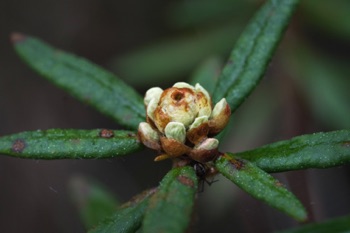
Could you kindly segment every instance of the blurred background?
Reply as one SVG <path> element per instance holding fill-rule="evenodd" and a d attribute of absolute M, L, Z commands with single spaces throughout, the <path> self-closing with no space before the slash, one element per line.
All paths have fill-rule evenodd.
<path fill-rule="evenodd" d="M 167 87 L 177 81 L 187 81 L 204 71 L 208 74 L 208 82 L 203 85 L 210 89 L 240 33 L 263 1 L 255 0 L 174 0 L 164 1 L 154 0 L 144 1 L 78 0 L 48 1 L 1 0 L 0 5 L 0 136 L 30 130 L 57 128 L 89 129 L 98 128 L 122 129 L 116 123 L 89 107 L 77 101 L 30 70 L 16 55 L 9 40 L 10 33 L 16 31 L 38 37 L 56 47 L 86 58 L 114 72 L 141 93 L 153 86 Z M 308 133 L 337 130 L 350 127 L 350 4 L 347 0 L 324 1 L 308 0 L 301 3 L 269 67 L 265 77 L 254 92 L 233 116 L 231 129 L 222 145 L 222 150 L 234 152 L 251 149 L 269 143 Z M 85 232 L 68 187 L 72 178 L 78 175 L 92 178 L 100 183 L 122 202 L 145 189 L 155 187 L 171 166 L 170 161 L 153 163 L 154 153 L 149 150 L 122 158 L 98 160 L 71 160 L 51 161 L 25 160 L 0 156 L 0 232 Z M 299 225 L 288 217 L 253 199 L 222 177 L 216 182 L 199 194 L 192 232 L 270 232 L 294 227 Z M 322 170 L 313 169 L 273 174 L 303 201 L 310 214 L 310 221 L 321 221 L 350 213 L 350 165 Z"/>

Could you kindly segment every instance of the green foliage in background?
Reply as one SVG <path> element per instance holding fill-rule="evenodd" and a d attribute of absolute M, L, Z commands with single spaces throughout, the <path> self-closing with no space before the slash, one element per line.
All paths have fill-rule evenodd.
<path fill-rule="evenodd" d="M 278 172 L 310 168 L 325 168 L 350 163 L 350 129 L 337 131 L 304 135 L 288 140 L 278 142 L 255 149 L 238 153 L 222 153 L 213 163 L 215 168 L 228 179 L 252 196 L 285 213 L 300 222 L 307 220 L 307 214 L 301 202 L 276 179 L 266 172 Z M 84 224 L 91 233 L 114 232 L 168 232 L 172 233 L 183 232 L 189 227 L 200 179 L 191 165 L 171 169 L 165 176 L 158 187 L 144 192 L 119 207 L 117 202 L 102 188 L 78 179 L 73 182 L 74 199 L 79 209 Z M 145 115 L 142 97 L 133 89 L 113 74 L 86 60 L 54 48 L 36 38 L 15 33 L 12 38 L 17 52 L 27 64 L 44 77 L 80 100 L 90 105 L 130 130 L 136 130 L 140 122 L 144 121 Z M 220 74 L 218 72 L 221 62 L 217 58 L 210 59 L 194 73 L 194 82 L 200 82 L 212 93 L 214 102 L 225 96 L 233 113 L 244 102 L 260 81 L 297 5 L 298 0 L 268 0 L 257 12 L 239 38 Z M 92 130 L 50 129 L 52 130 L 26 132 L 0 137 L 0 153 L 15 157 L 37 159 L 82 159 L 109 158 L 123 156 L 143 148 L 134 131 L 99 129 Z M 210 55 L 203 47 L 211 45 L 220 53 L 232 46 L 235 33 L 231 24 L 226 24 L 223 28 L 215 30 L 200 40 L 185 40 L 181 43 L 182 49 L 188 50 L 188 54 L 178 53 L 179 44 L 165 45 L 175 57 L 172 63 L 179 67 L 189 67 Z M 291 232 L 314 232 L 319 229 L 337 224 L 349 230 L 345 218 L 320 225 L 312 225 Z M 145 54 L 132 55 L 129 61 L 125 58 L 126 67 L 130 63 L 135 72 L 150 66 L 146 63 L 134 61 L 149 56 L 149 50 Z M 161 74 L 167 74 L 168 70 L 159 59 L 159 51 L 164 51 L 160 44 L 159 50 L 152 50 L 152 58 L 147 62 L 159 65 Z M 194 23 L 204 20 L 210 21 L 210 14 L 207 19 L 199 14 L 200 19 L 193 18 L 187 21 Z M 148 83 L 150 74 L 144 71 L 134 76 L 143 75 Z M 182 21 L 174 22 L 178 27 L 187 27 Z M 88 194 L 79 192 L 79 186 L 89 190 Z M 232 30 L 231 37 L 224 37 L 228 30 Z M 211 5 L 203 5 L 203 11 L 210 9 Z M 225 8 L 214 8 L 219 12 L 223 12 Z M 305 72 L 311 75 L 305 66 Z M 184 63 L 182 57 L 187 57 Z"/>

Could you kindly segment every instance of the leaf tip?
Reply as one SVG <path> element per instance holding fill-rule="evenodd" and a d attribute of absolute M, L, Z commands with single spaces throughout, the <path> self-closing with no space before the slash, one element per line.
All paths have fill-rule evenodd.
<path fill-rule="evenodd" d="M 10 41 L 14 44 L 16 44 L 25 40 L 26 39 L 26 35 L 23 34 L 18 32 L 14 32 L 12 33 L 11 33 L 10 37 Z"/>

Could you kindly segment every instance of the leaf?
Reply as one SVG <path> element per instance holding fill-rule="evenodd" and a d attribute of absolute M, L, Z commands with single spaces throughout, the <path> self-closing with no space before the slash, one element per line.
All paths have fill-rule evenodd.
<path fill-rule="evenodd" d="M 133 132 L 127 131 L 109 130 L 105 129 L 85 130 L 73 130 L 51 129 L 49 130 L 42 130 L 23 132 L 6 136 L 0 137 L 0 154 L 10 155 L 14 157 L 37 159 L 80 159 L 103 158 L 107 158 L 125 155 L 142 148 L 142 144 L 138 141 L 136 136 Z"/>
<path fill-rule="evenodd" d="M 142 98 L 132 88 L 128 86 L 121 80 L 111 73 L 96 65 L 84 59 L 51 47 L 45 43 L 35 38 L 18 34 L 13 34 L 12 38 L 16 51 L 22 58 L 29 65 L 40 74 L 56 85 L 62 88 L 80 100 L 94 107 L 101 112 L 111 117 L 122 125 L 132 129 L 137 129 L 139 123 L 145 120 L 145 113 Z"/>
<path fill-rule="evenodd" d="M 170 233 L 181 233 L 185 231 L 190 223 L 191 215 L 198 183 L 194 168 L 186 166 L 187 167 L 173 168 L 163 179 L 156 194 L 151 198 L 150 203 L 143 222 L 143 233 L 165 232 Z"/>
<path fill-rule="evenodd" d="M 215 164 L 217 169 L 226 177 L 252 196 L 285 213 L 299 221 L 305 221 L 307 217 L 307 214 L 303 206 L 297 198 L 282 185 L 279 181 L 250 162 L 237 158 L 231 154 L 227 153 L 217 159 Z"/>
<path fill-rule="evenodd" d="M 233 113 L 247 97 L 259 82 L 263 75 L 275 49 L 281 38 L 284 31 L 288 24 L 290 18 L 297 4 L 298 0 L 270 0 L 265 3 L 254 17 L 241 36 L 231 54 L 226 66 L 225 66 L 214 91 L 213 100 L 217 103 L 221 98 L 225 97 L 231 108 Z"/>
<path fill-rule="evenodd" d="M 132 200 L 125 204 L 112 216 L 104 220 L 95 228 L 90 230 L 89 233 L 133 233 L 140 228 L 144 214 L 148 206 L 150 197 L 151 197 L 157 189 L 150 189 L 136 196 Z"/>
<path fill-rule="evenodd" d="M 325 168 L 342 165 L 350 162 L 350 130 L 341 130 L 339 131 L 334 131 L 326 133 L 318 133 L 300 136 L 288 140 L 276 142 L 253 150 L 237 153 L 236 156 L 253 162 L 262 169 L 268 172 L 277 172 L 310 168 Z"/>
<path fill-rule="evenodd" d="M 119 203 L 106 189 L 96 182 L 79 176 L 76 176 L 71 179 L 69 186 L 71 195 L 74 202 L 78 208 L 79 213 L 83 223 L 86 229 L 90 229 L 103 219 L 113 214 L 116 210 L 119 205 Z"/>
<path fill-rule="evenodd" d="M 345 217 L 340 217 L 329 220 L 324 222 L 308 224 L 298 228 L 281 231 L 278 233 L 331 233 L 329 232 L 336 233 L 346 233 L 350 232 L 350 216 L 343 216 Z"/>

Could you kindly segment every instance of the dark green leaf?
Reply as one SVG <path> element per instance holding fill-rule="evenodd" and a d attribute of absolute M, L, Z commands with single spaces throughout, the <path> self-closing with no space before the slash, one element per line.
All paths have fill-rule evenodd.
<path fill-rule="evenodd" d="M 253 162 L 262 169 L 268 172 L 275 172 L 311 168 L 324 168 L 342 165 L 350 162 L 350 130 L 341 130 L 325 133 L 318 133 L 307 135 L 299 136 L 289 140 L 277 142 L 263 147 L 248 151 L 237 153 L 236 156 Z"/>
<path fill-rule="evenodd" d="M 276 179 L 253 164 L 247 161 L 235 157 L 231 154 L 225 154 L 217 159 L 216 164 L 217 169 L 226 177 L 252 196 L 289 215 L 299 221 L 303 221 L 306 220 L 307 216 L 305 209 L 298 199 L 290 192 Z"/>
<path fill-rule="evenodd" d="M 350 216 L 343 216 L 345 217 L 341 217 L 329 220 L 324 222 L 318 223 L 314 223 L 302 226 L 302 227 L 297 228 L 279 232 L 280 233 L 349 233 L 350 231 Z"/>
<path fill-rule="evenodd" d="M 163 179 L 156 194 L 151 198 L 150 203 L 143 222 L 143 232 L 146 233 L 164 232 L 171 233 L 184 233 L 190 223 L 192 210 L 194 203 L 195 196 L 198 181 L 194 169 L 188 166 L 184 167 L 172 169 Z"/>
<path fill-rule="evenodd" d="M 101 222 L 96 228 L 92 229 L 89 233 L 133 233 L 140 228 L 144 214 L 146 210 L 149 203 L 150 196 L 155 192 L 155 188 L 144 192 L 140 194 L 135 197 L 129 202 L 123 205 L 113 216 L 109 217 Z"/>
<path fill-rule="evenodd" d="M 73 177 L 70 182 L 70 191 L 74 202 L 78 208 L 79 213 L 83 223 L 86 229 L 90 229 L 103 219 L 113 214 L 116 210 L 119 204 L 111 194 L 103 187 L 95 181 L 88 180 L 82 177 Z"/>
<path fill-rule="evenodd" d="M 4 154 L 22 158 L 41 159 L 77 159 L 100 158 L 106 158 L 120 156 L 129 154 L 143 147 L 134 133 L 129 131 L 122 131 L 101 129 L 91 130 L 73 130 L 51 129 L 49 130 L 43 130 L 31 131 L 0 137 L 0 154 Z"/>
<path fill-rule="evenodd" d="M 247 97 L 257 84 L 263 75 L 275 49 L 286 27 L 298 1 L 298 0 L 270 0 L 264 4 L 252 20 L 239 39 L 220 77 L 214 92 L 214 102 L 218 102 L 221 98 L 225 97 L 230 105 L 233 113 Z"/>
<path fill-rule="evenodd" d="M 136 129 L 139 123 L 145 119 L 144 108 L 142 98 L 130 87 L 111 73 L 96 65 L 86 60 L 51 47 L 45 43 L 35 38 L 17 34 L 13 34 L 12 38 L 17 52 L 23 59 L 27 63 L 36 71 L 52 82 L 56 85 L 64 89 L 80 100 L 89 104 L 105 114 L 111 117 L 119 123 L 132 129 Z"/>

